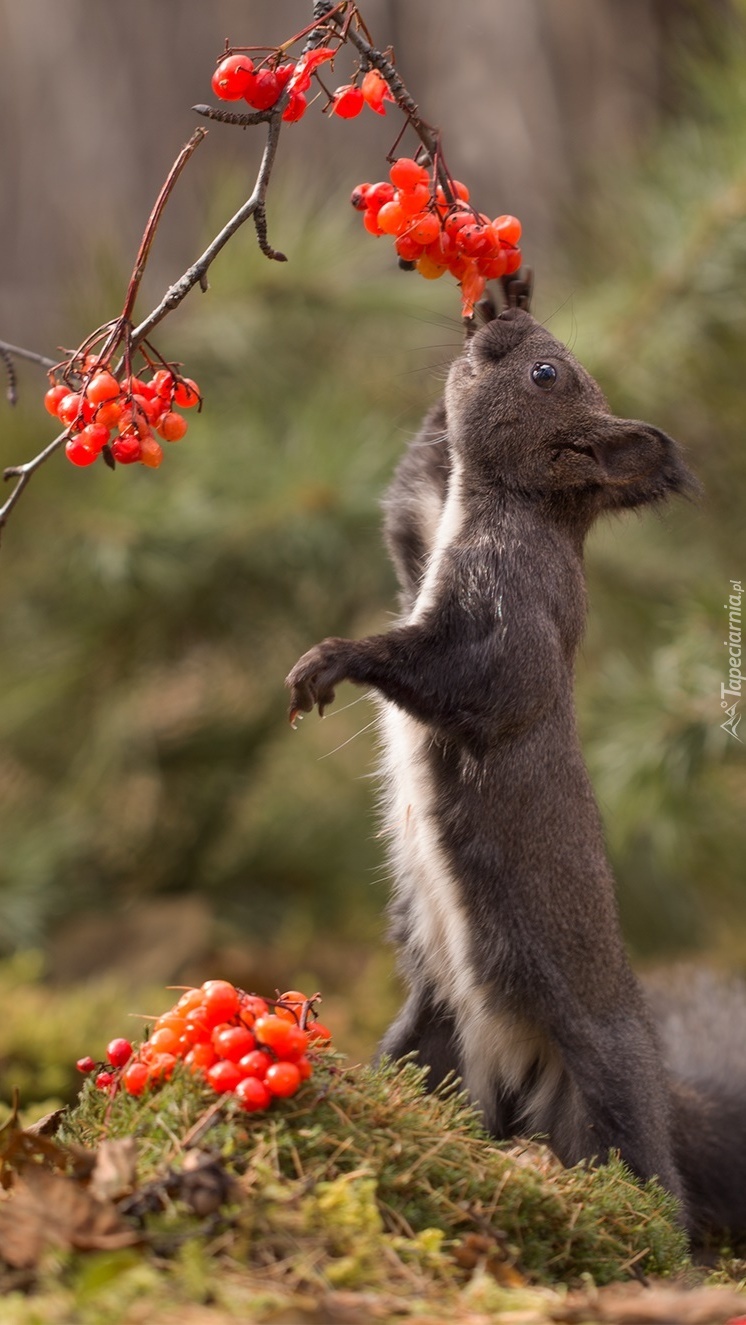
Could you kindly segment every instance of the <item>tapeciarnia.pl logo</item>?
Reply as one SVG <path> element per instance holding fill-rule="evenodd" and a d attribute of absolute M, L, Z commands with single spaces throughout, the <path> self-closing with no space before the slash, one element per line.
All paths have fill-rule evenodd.
<path fill-rule="evenodd" d="M 738 711 L 742 695 L 742 685 L 744 678 L 741 670 L 742 654 L 741 604 L 743 593 L 741 580 L 730 580 L 731 593 L 724 606 L 728 614 L 728 637 L 724 642 L 728 652 L 728 683 L 721 683 L 721 707 L 726 711 L 727 719 L 721 725 L 722 729 L 739 741 L 742 739 L 737 730 L 742 716 Z"/>

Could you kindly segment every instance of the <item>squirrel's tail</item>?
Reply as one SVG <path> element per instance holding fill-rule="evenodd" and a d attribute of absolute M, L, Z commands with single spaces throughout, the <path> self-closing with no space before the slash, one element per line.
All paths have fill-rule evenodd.
<path fill-rule="evenodd" d="M 724 1235 L 741 1242 L 746 1238 L 746 983 L 723 979 L 706 970 L 686 969 L 665 978 L 657 977 L 647 983 L 648 998 L 659 1028 L 672 1087 L 672 1129 L 676 1162 L 686 1190 L 693 1238 L 698 1242 Z"/>

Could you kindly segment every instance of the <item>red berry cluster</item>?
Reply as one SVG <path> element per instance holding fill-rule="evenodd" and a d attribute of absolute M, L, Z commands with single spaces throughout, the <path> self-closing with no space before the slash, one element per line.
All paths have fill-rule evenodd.
<path fill-rule="evenodd" d="M 278 56 L 268 57 L 257 66 L 245 52 L 235 51 L 221 58 L 213 75 L 211 84 L 213 92 L 219 99 L 232 102 L 243 100 L 253 109 L 262 111 L 271 109 L 289 86 L 289 99 L 281 117 L 288 122 L 296 122 L 301 119 L 307 108 L 306 90 L 310 89 L 312 74 L 323 62 L 332 59 L 336 52 L 330 47 L 319 47 L 303 54 L 297 62 L 281 62 Z"/>
<path fill-rule="evenodd" d="M 396 251 L 403 265 L 415 268 L 428 279 L 436 279 L 448 271 L 459 281 L 462 291 L 464 316 L 470 316 L 488 281 L 515 272 L 521 265 L 520 240 L 521 226 L 516 217 L 505 215 L 492 220 L 470 206 L 468 189 L 458 180 L 451 181 L 452 201 L 434 175 L 412 158 L 401 157 L 391 165 L 389 182 L 363 183 L 351 193 L 352 206 L 362 212 L 365 227 L 373 235 L 389 234 L 395 238 Z"/>
<path fill-rule="evenodd" d="M 257 66 L 246 52 L 234 51 L 220 59 L 210 83 L 215 96 L 222 100 L 232 102 L 243 100 L 253 109 L 263 111 L 274 107 L 285 89 L 289 86 L 289 99 L 282 118 L 288 122 L 297 122 L 305 113 L 308 103 L 305 94 L 311 86 L 312 76 L 323 62 L 333 59 L 336 52 L 333 48 L 323 46 L 304 53 L 297 62 L 281 62 L 278 55 L 268 57 Z M 347 119 L 357 116 L 366 104 L 378 114 L 385 115 L 385 101 L 394 101 L 385 81 L 377 71 L 369 70 L 363 77 L 359 87 L 355 82 L 338 87 L 331 99 L 329 110 L 340 118 Z"/>
<path fill-rule="evenodd" d="M 274 1097 L 290 1097 L 313 1072 L 307 1051 L 312 1044 L 328 1042 L 331 1032 L 315 1019 L 313 1000 L 292 989 L 273 1001 L 243 992 L 225 980 L 209 980 L 199 988 L 188 988 L 170 1010 L 156 1019 L 151 1034 L 135 1051 L 128 1040 L 115 1039 L 107 1047 L 107 1063 L 97 1064 L 88 1056 L 75 1064 L 85 1074 L 96 1070 L 95 1086 L 112 1094 L 121 1088 L 134 1097 L 170 1078 L 179 1060 L 194 1074 L 203 1077 L 216 1093 L 231 1095 L 246 1112 L 266 1110 Z"/>
<path fill-rule="evenodd" d="M 189 424 L 174 407 L 189 408 L 201 403 L 200 392 L 194 380 L 182 378 L 173 367 L 158 368 L 149 380 L 129 375 L 120 382 L 95 356 L 86 358 L 72 374 L 69 365 L 65 366 L 66 377 L 77 376 L 80 386 L 71 386 L 68 381 L 53 382 L 43 399 L 47 411 L 65 425 L 69 436 L 65 449 L 68 459 L 77 466 L 91 465 L 107 446 L 115 460 L 122 464 L 140 463 L 154 469 L 162 463 L 163 450 L 155 435 L 168 442 L 179 441 L 185 434 Z"/>

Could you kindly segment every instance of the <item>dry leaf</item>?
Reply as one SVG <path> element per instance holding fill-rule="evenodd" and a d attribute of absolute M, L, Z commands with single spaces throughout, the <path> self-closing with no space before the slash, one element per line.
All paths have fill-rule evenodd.
<path fill-rule="evenodd" d="M 115 1201 L 131 1192 L 134 1188 L 136 1175 L 137 1145 L 133 1137 L 103 1141 L 98 1148 L 89 1185 L 89 1192 L 98 1199 Z"/>
<path fill-rule="evenodd" d="M 124 1223 L 114 1205 L 97 1199 L 74 1179 L 52 1173 L 40 1166 L 29 1166 L 22 1177 L 15 1182 L 12 1192 L 0 1205 L 0 1256 L 12 1267 L 20 1269 L 34 1267 L 46 1245 L 83 1250 L 113 1250 L 133 1245 L 141 1240 L 138 1234 Z"/>

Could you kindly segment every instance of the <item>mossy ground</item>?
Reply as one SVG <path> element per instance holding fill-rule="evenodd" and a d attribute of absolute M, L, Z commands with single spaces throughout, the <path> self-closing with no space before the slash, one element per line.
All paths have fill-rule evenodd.
<path fill-rule="evenodd" d="M 137 1321 L 149 1318 L 284 1320 L 430 1318 L 489 1319 L 509 1307 L 539 1321 L 558 1306 L 558 1285 L 604 1284 L 631 1274 L 673 1275 L 687 1268 L 685 1240 L 675 1221 L 674 1203 L 654 1184 L 636 1184 L 618 1161 L 600 1169 L 563 1169 L 539 1144 L 508 1148 L 491 1143 L 455 1086 L 431 1096 L 424 1092 L 422 1072 L 415 1066 L 349 1067 L 337 1054 L 322 1051 L 314 1076 L 292 1101 L 276 1102 L 270 1114 L 249 1116 L 216 1098 L 181 1070 L 168 1085 L 139 1100 L 120 1095 L 110 1100 L 88 1084 L 54 1139 L 62 1146 L 96 1149 L 105 1141 L 134 1137 L 139 1154 L 132 1192 L 116 1203 L 143 1236 L 140 1247 L 84 1254 L 49 1250 L 33 1276 L 8 1276 L 4 1309 L 2 1321 Z M 204 1184 L 184 1184 L 184 1173 L 203 1164 Z"/>

